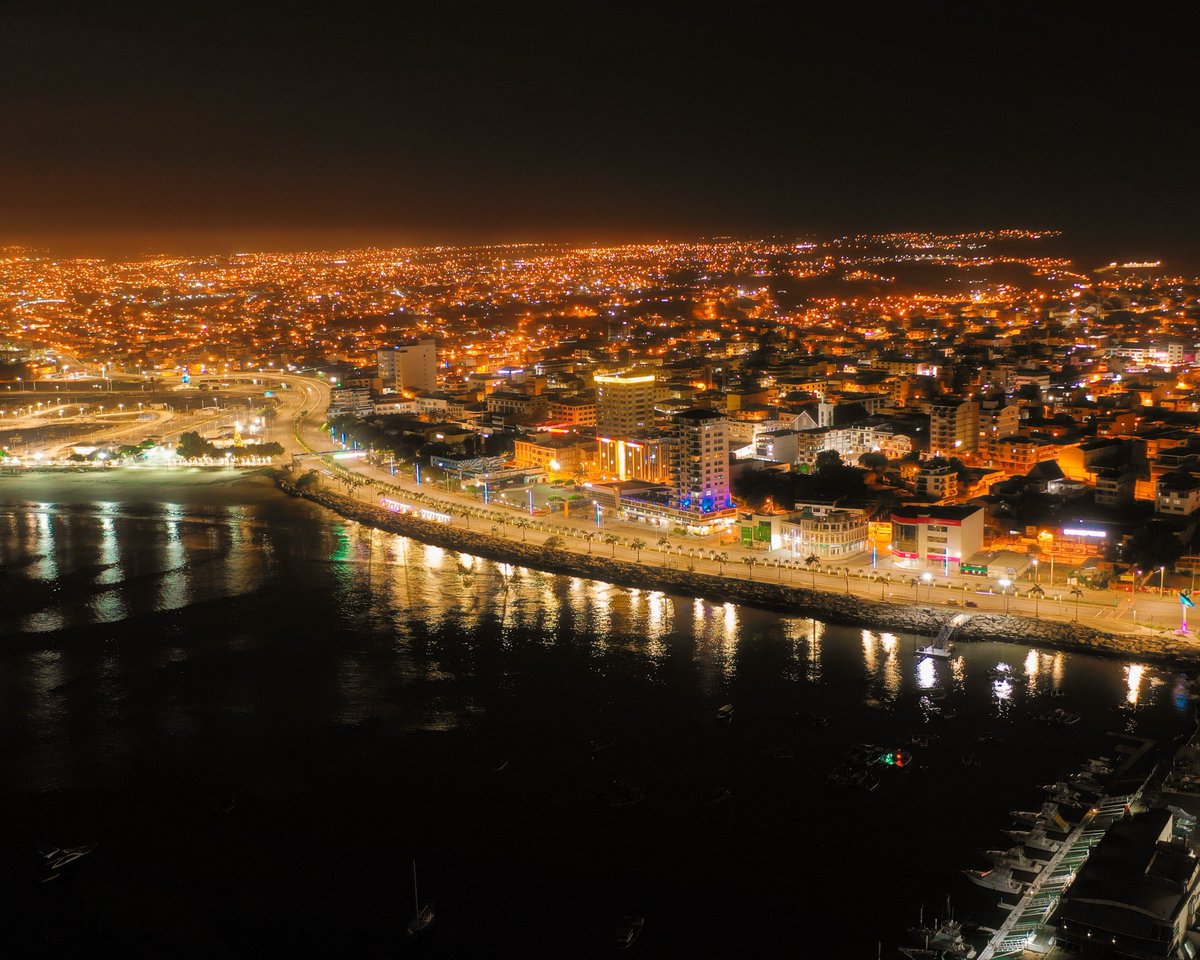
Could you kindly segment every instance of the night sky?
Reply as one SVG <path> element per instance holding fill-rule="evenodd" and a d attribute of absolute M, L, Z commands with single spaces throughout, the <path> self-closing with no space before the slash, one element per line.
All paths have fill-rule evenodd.
<path fill-rule="evenodd" d="M 90 250 L 425 241 L 675 239 L 728 234 L 760 236 L 900 228 L 1058 227 L 1112 255 L 1175 256 L 1200 246 L 1191 233 L 1200 216 L 1200 90 L 1191 30 L 1147 5 L 1035 4 L 725 4 L 714 14 L 701 4 L 436 4 L 398 3 L 378 12 L 348 1 L 302 15 L 285 3 L 258 4 L 252 13 L 219 4 L 114 3 L 85 6 L 39 3 L 0 15 L 0 239 Z"/>

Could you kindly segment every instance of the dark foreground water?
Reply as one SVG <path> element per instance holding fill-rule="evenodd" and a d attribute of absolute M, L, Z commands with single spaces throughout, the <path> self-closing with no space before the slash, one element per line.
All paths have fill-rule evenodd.
<path fill-rule="evenodd" d="M 1000 846 L 1009 808 L 1037 808 L 1040 785 L 1113 748 L 1107 731 L 1133 730 L 1166 743 L 1183 731 L 1191 710 L 1170 675 L 1155 668 L 1006 644 L 967 645 L 954 663 L 917 662 L 912 637 L 826 626 L 810 620 L 503 567 L 345 523 L 309 504 L 281 498 L 264 479 L 227 473 L 126 473 L 0 478 L 0 957 L 154 958 L 598 957 L 612 955 L 610 927 L 625 912 L 645 916 L 645 932 L 631 952 L 645 957 L 875 957 L 877 939 L 895 945 L 924 902 L 930 914 L 951 895 L 960 916 L 981 916 L 994 901 L 958 876 L 979 849 Z M 831 792 L 825 777 L 854 742 L 894 743 L 917 732 L 941 736 L 918 754 L 928 771 L 889 771 L 875 792 Z M 99 844 L 52 883 L 40 884 L 38 847 Z M 424 936 L 409 940 L 412 858 L 438 918 Z M 1084 713 L 1075 728 L 1043 727 L 1028 716 L 1057 705 Z M 638 785 L 645 800 L 612 809 L 601 797 L 615 778 Z M 1001 661 L 1018 668 L 1015 683 L 994 683 L 988 671 Z M 796 712 L 829 715 L 826 729 L 796 722 Z M 733 723 L 717 724 L 713 710 L 731 702 Z M 929 706 L 957 709 L 956 720 L 934 720 Z M 722 787 L 729 800 L 705 804 Z"/>

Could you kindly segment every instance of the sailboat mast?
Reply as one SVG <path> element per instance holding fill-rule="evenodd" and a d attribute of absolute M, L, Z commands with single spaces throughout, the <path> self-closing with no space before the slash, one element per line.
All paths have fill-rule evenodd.
<path fill-rule="evenodd" d="M 413 886 L 414 896 L 414 905 L 415 911 L 419 914 L 420 910 L 417 883 L 417 875 L 415 859 L 413 859 L 412 862 Z"/>

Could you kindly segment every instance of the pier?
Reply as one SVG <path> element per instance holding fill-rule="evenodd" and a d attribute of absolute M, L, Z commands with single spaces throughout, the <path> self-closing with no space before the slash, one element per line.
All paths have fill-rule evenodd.
<path fill-rule="evenodd" d="M 1112 821 L 1122 816 L 1127 805 L 1137 798 L 1137 794 L 1100 797 L 1042 869 L 1041 873 L 1016 904 L 1012 905 L 1010 914 L 978 955 L 978 960 L 994 960 L 1021 956 L 1052 913 L 1063 893 L 1091 852 L 1103 837 Z"/>

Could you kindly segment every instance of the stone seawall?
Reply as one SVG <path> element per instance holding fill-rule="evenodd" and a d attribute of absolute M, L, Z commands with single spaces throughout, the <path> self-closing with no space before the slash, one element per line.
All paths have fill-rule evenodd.
<path fill-rule="evenodd" d="M 777 583 L 750 581 L 632 562 L 604 555 L 604 546 L 590 555 L 563 549 L 547 549 L 541 544 L 517 542 L 385 510 L 375 505 L 362 503 L 322 487 L 298 490 L 284 472 L 273 471 L 274 479 L 282 491 L 321 505 L 351 520 L 429 544 L 501 562 L 620 585 L 696 597 L 715 602 L 735 602 L 839 624 L 885 631 L 935 635 L 956 611 L 889 602 Z M 1168 635 L 1133 635 L 1110 633 L 1082 624 L 991 614 L 974 614 L 954 635 L 956 641 L 1005 641 L 1173 664 L 1193 663 L 1200 659 L 1200 651 L 1184 639 Z"/>

